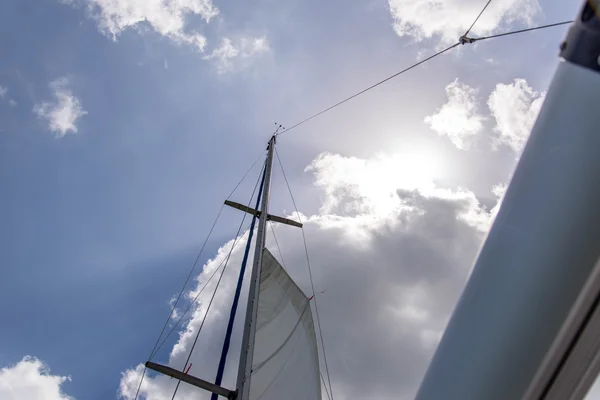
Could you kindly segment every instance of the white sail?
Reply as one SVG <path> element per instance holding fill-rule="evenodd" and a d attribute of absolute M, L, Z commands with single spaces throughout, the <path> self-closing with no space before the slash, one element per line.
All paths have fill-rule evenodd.
<path fill-rule="evenodd" d="M 310 301 L 292 280 L 283 268 L 268 250 L 264 249 L 260 281 L 258 310 L 250 387 L 250 400 L 321 400 L 321 391 L 318 352 L 314 325 L 310 305 Z"/>

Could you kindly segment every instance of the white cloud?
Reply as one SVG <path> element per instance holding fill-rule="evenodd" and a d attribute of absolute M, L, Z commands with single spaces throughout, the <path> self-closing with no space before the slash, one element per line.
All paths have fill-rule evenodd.
<path fill-rule="evenodd" d="M 11 99 L 9 99 L 9 105 L 13 107 L 17 105 L 17 102 L 15 100 Z"/>
<path fill-rule="evenodd" d="M 60 78 L 50 83 L 50 87 L 53 91 L 54 101 L 41 103 L 34 106 L 34 112 L 38 117 L 47 121 L 50 130 L 61 137 L 70 132 L 75 133 L 78 131 L 76 123 L 79 118 L 88 113 L 82 107 L 78 98 L 74 96 L 69 88 L 69 82 L 67 78 Z"/>
<path fill-rule="evenodd" d="M 458 42 L 458 38 L 463 35 L 473 22 L 485 3 L 480 0 L 388 0 L 390 11 L 394 21 L 394 29 L 399 36 L 410 36 L 418 40 L 435 37 L 439 39 L 441 43 L 446 44 Z M 493 0 L 471 31 L 473 36 L 490 34 L 503 23 L 509 24 L 515 22 L 520 22 L 530 26 L 535 16 L 541 11 L 537 0 Z"/>
<path fill-rule="evenodd" d="M 71 378 L 51 374 L 49 368 L 41 361 L 36 358 L 27 356 L 13 366 L 0 369 L 0 398 L 4 400 L 70 400 L 72 398 L 63 393 L 60 386 Z"/>
<path fill-rule="evenodd" d="M 140 31 L 148 28 L 178 44 L 191 45 L 204 54 L 204 59 L 213 61 L 216 66 L 218 73 L 225 73 L 247 66 L 251 57 L 271 50 L 266 37 L 249 37 L 241 36 L 234 40 L 227 37 L 222 38 L 219 45 L 209 53 L 205 53 L 208 41 L 204 34 L 189 26 L 196 25 L 193 21 L 194 17 L 208 23 L 219 14 L 219 9 L 213 4 L 212 0 L 88 0 L 87 4 L 90 15 L 97 23 L 100 32 L 116 41 L 118 37 L 126 30 L 131 28 Z M 71 5 L 80 4 L 85 0 L 58 0 Z M 168 63 L 166 59 L 163 66 L 168 70 Z"/>
<path fill-rule="evenodd" d="M 5 97 L 8 91 L 8 89 L 7 88 L 2 86 L 1 84 L 0 86 L 0 97 Z"/>
<path fill-rule="evenodd" d="M 481 131 L 483 118 L 477 111 L 477 107 L 476 98 L 477 90 L 461 82 L 457 79 L 446 87 L 446 93 L 449 100 L 434 115 L 425 117 L 425 123 L 429 125 L 431 129 L 442 135 L 446 135 L 457 148 L 462 149 L 468 149 L 473 138 Z"/>
<path fill-rule="evenodd" d="M 135 28 L 139 29 L 145 24 L 149 25 L 153 30 L 177 43 L 193 45 L 203 52 L 206 45 L 206 38 L 201 33 L 187 29 L 188 19 L 195 16 L 200 18 L 207 23 L 214 17 L 218 15 L 219 11 L 213 4 L 211 0 L 90 0 L 88 6 L 91 14 L 96 21 L 101 32 L 115 40 L 124 31 L 129 28 Z M 62 1 L 68 4 L 74 3 L 74 0 Z"/>
<path fill-rule="evenodd" d="M 504 195 L 506 191 L 508 184 L 504 183 L 505 184 L 498 184 L 493 186 L 492 189 L 492 193 L 500 200 Z"/>
<path fill-rule="evenodd" d="M 231 39 L 227 38 L 222 39 L 220 46 L 215 49 L 208 55 L 204 58 L 208 60 L 213 60 L 219 73 L 225 73 L 231 71 L 237 67 L 244 67 L 243 61 L 248 59 L 256 55 L 267 52 L 270 48 L 266 37 L 254 38 L 246 37 L 242 37 L 238 42 L 237 46 L 234 45 Z"/>
<path fill-rule="evenodd" d="M 495 90 L 489 95 L 488 104 L 490 110 L 496 121 L 496 130 L 499 134 L 498 143 L 507 145 L 519 154 L 524 146 L 543 103 L 545 93 L 540 93 L 533 90 L 524 79 L 515 79 L 512 84 L 497 84 Z"/>
<path fill-rule="evenodd" d="M 303 217 L 317 292 L 327 290 L 319 298 L 320 313 L 333 386 L 337 399 L 361 398 L 380 399 L 412 399 L 465 280 L 485 230 L 492 219 L 470 191 L 440 189 L 429 183 L 404 178 L 387 180 L 380 176 L 381 171 L 394 169 L 397 165 L 396 156 L 366 160 L 325 153 L 318 157 L 309 168 L 324 196 L 324 206 L 316 216 Z M 213 380 L 243 249 L 242 242 L 234 251 L 230 264 L 232 269 L 226 272 L 192 359 L 191 375 Z M 276 226 L 277 237 L 289 272 L 305 292 L 310 293 L 300 232 L 290 227 Z M 213 282 L 200 297 L 201 301 L 170 353 L 168 363 L 175 368 L 182 368 L 200 323 L 213 287 Z M 141 393 L 151 400 L 170 399 L 176 381 L 160 375 L 145 378 Z M 233 388 L 240 336 L 239 312 L 223 386 Z M 126 400 L 134 397 L 142 370 L 140 366 L 124 372 L 119 392 Z M 226 256 L 230 245 L 229 241 L 205 267 L 189 297 L 194 295 Z M 177 397 L 183 399 L 207 399 L 208 394 L 183 384 Z M 239 310 L 246 309 L 242 301 Z"/>
<path fill-rule="evenodd" d="M 492 192 L 495 196 L 497 200 L 497 202 L 490 212 L 493 219 L 494 218 L 495 218 L 502 203 L 503 197 L 506 192 L 508 185 L 507 183 L 501 183 L 503 184 L 498 184 L 493 186 L 492 188 Z"/>

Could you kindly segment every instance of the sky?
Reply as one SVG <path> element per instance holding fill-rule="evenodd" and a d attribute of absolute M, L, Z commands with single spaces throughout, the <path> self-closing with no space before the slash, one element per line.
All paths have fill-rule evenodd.
<path fill-rule="evenodd" d="M 252 1 L 185 0 L 7 0 L 0 3 L 0 151 L 0 233 L 2 273 L 0 297 L 0 399 L 133 399 L 142 367 L 170 311 L 170 300 L 178 293 L 223 202 L 263 150 L 276 125 L 291 125 L 451 44 L 468 28 L 486 2 L 479 0 Z M 335 398 L 408 399 L 414 396 L 498 206 L 557 65 L 558 46 L 568 29 L 564 26 L 459 47 L 279 137 L 277 147 L 304 223 L 317 292 L 323 332 Z M 573 19 L 581 1 L 493 0 L 470 33 L 474 37 Z M 215 369 L 247 231 L 243 231 L 192 359 L 192 374 L 211 379 Z M 223 210 L 177 313 L 181 313 L 230 250 L 242 215 L 234 210 Z M 211 285 L 157 355 L 160 361 L 181 369 L 206 307 Z M 307 294 L 310 288 L 301 234 L 292 228 L 277 225 L 276 233 L 287 270 Z M 289 217 L 295 211 L 278 164 L 274 169 L 271 212 Z M 149 400 L 171 399 L 174 381 L 153 375 L 145 380 L 140 395 Z M 261 166 L 259 161 L 230 198 L 247 202 Z M 196 389 L 182 385 L 177 399 L 202 398 Z M 224 384 L 232 383 L 237 355 L 232 349 Z M 235 325 L 233 350 L 239 347 L 240 329 Z M 267 247 L 276 247 L 270 235 Z"/>

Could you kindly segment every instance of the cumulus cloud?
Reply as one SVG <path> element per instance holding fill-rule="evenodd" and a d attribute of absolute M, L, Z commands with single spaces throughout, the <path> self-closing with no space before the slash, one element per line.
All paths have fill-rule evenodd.
<path fill-rule="evenodd" d="M 525 79 L 515 79 L 513 83 L 509 84 L 497 84 L 494 90 L 490 95 L 488 101 L 488 106 L 496 122 L 495 130 L 499 133 L 498 143 L 507 145 L 519 155 L 528 137 L 543 103 L 545 96 L 544 92 L 540 93 L 534 90 L 528 84 Z"/>
<path fill-rule="evenodd" d="M 63 393 L 60 386 L 71 378 L 60 376 L 51 374 L 49 369 L 43 362 L 36 358 L 27 356 L 15 365 L 0 369 L 0 398 L 6 400 L 71 400 L 72 398 Z"/>
<path fill-rule="evenodd" d="M 303 217 L 317 292 L 327 290 L 318 296 L 324 338 L 334 391 L 337 399 L 363 398 L 376 399 L 412 399 L 464 283 L 491 216 L 469 191 L 441 189 L 432 184 L 403 178 L 386 181 L 377 175 L 383 170 L 396 167 L 394 156 L 365 160 L 324 153 L 310 165 L 309 170 L 315 177 L 315 185 L 323 191 L 324 205 L 316 215 Z M 232 269 L 226 272 L 193 356 L 191 374 L 211 381 L 214 376 L 247 231 L 233 253 L 230 263 Z M 300 231 L 286 226 L 276 226 L 275 231 L 289 273 L 305 292 L 311 294 Z M 176 368 L 182 368 L 205 311 L 214 282 L 210 282 L 165 362 Z M 170 399 L 176 382 L 161 375 L 145 377 L 141 392 L 148 400 Z M 193 298 L 226 256 L 233 242 L 229 241 L 205 267 L 187 298 Z M 241 331 L 239 315 L 223 385 L 230 388 L 234 386 Z M 126 399 L 133 399 L 143 370 L 141 365 L 123 372 L 119 393 Z M 177 398 L 208 398 L 207 393 L 182 384 Z M 270 238 L 267 246 L 274 250 L 275 244 Z"/>
<path fill-rule="evenodd" d="M 459 149 L 468 149 L 472 140 L 482 130 L 482 122 L 484 118 L 478 113 L 476 100 L 477 90 L 461 82 L 457 79 L 446 87 L 446 92 L 448 100 L 436 113 L 425 118 L 425 123 L 429 125 L 431 129 L 442 135 L 446 135 L 455 146 Z"/>
<path fill-rule="evenodd" d="M 390 11 L 394 21 L 394 29 L 399 36 L 409 36 L 419 40 L 435 37 L 443 44 L 456 43 L 458 39 L 471 25 L 482 8 L 484 2 L 477 0 L 388 0 Z M 473 35 L 486 35 L 492 33 L 503 23 L 507 24 L 519 22 L 530 26 L 535 16 L 541 11 L 537 0 L 493 0 L 471 31 Z"/>
<path fill-rule="evenodd" d="M 8 89 L 7 88 L 2 86 L 1 84 L 0 86 L 0 97 L 5 97 L 8 92 Z"/>
<path fill-rule="evenodd" d="M 124 31 L 130 28 L 140 29 L 144 26 L 148 26 L 156 32 L 180 44 L 187 44 L 195 46 L 202 51 L 206 45 L 206 37 L 193 29 L 187 29 L 188 21 L 191 17 L 198 17 L 207 23 L 220 12 L 213 4 L 211 0 L 90 0 L 88 6 L 90 13 L 97 22 L 100 31 L 114 40 Z M 66 3 L 75 3 L 74 0 L 62 0 Z"/>
<path fill-rule="evenodd" d="M 266 37 L 254 38 L 246 37 L 242 37 L 235 46 L 230 38 L 226 38 L 222 39 L 221 44 L 205 57 L 205 59 L 214 61 L 218 73 L 224 73 L 229 72 L 238 67 L 244 67 L 244 61 L 256 55 L 267 52 L 270 48 Z"/>
<path fill-rule="evenodd" d="M 78 130 L 76 124 L 77 120 L 88 113 L 82 107 L 78 98 L 74 96 L 69 88 L 69 80 L 64 77 L 51 82 L 49 85 L 53 92 L 54 100 L 50 102 L 45 102 L 35 105 L 33 111 L 39 118 L 47 121 L 49 129 L 60 137 L 65 136 L 68 132 L 76 133 Z"/>

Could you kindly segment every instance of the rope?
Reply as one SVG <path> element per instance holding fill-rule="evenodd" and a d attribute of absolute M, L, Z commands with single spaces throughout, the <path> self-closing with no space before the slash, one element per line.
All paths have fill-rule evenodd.
<path fill-rule="evenodd" d="M 199 336 L 204 325 L 208 314 L 212 305 L 218 289 L 219 287 L 231 256 L 233 252 L 234 247 L 233 244 L 226 258 L 224 266 L 219 277 L 203 318 L 191 348 L 182 371 L 185 371 L 188 366 L 190 360 L 198 340 Z M 236 234 L 235 237 L 238 238 L 242 229 L 245 220 L 247 215 L 248 214 L 244 213 Z M 253 191 L 250 199 L 248 203 L 248 207 L 250 207 L 256 191 L 261 176 L 260 173 L 258 178 Z M 171 400 L 174 400 L 181 382 L 179 379 L 174 392 Z"/>
<path fill-rule="evenodd" d="M 477 38 L 472 38 L 471 41 L 480 41 L 500 37 L 512 35 L 532 31 L 539 30 L 547 28 L 559 26 L 573 23 L 575 21 L 562 21 L 564 22 L 555 23 L 536 27 L 519 30 L 489 36 Z"/>
<path fill-rule="evenodd" d="M 363 94 L 400 75 L 450 50 L 459 45 L 459 43 L 457 43 L 428 57 L 396 73 L 366 88 L 327 108 L 299 122 L 284 130 L 277 135 L 283 134 L 331 110 Z"/>
<path fill-rule="evenodd" d="M 333 400 L 333 394 L 329 371 L 323 337 L 322 333 L 319 313 L 318 308 L 317 297 L 315 293 L 312 271 L 308 250 L 304 227 L 301 228 L 307 262 L 311 288 L 315 303 L 315 309 L 320 340 L 323 351 L 323 355 L 326 373 L 330 391 L 331 393 L 331 400 Z M 288 180 L 280 158 L 277 149 L 274 149 L 285 181 L 297 215 L 300 223 L 301 221 L 302 223 L 300 214 Z"/>
<path fill-rule="evenodd" d="M 479 14 L 469 28 L 465 33 L 463 36 L 469 35 L 468 34 L 474 26 L 483 13 L 489 5 L 491 2 L 491 0 L 488 0 L 488 1 Z"/>

